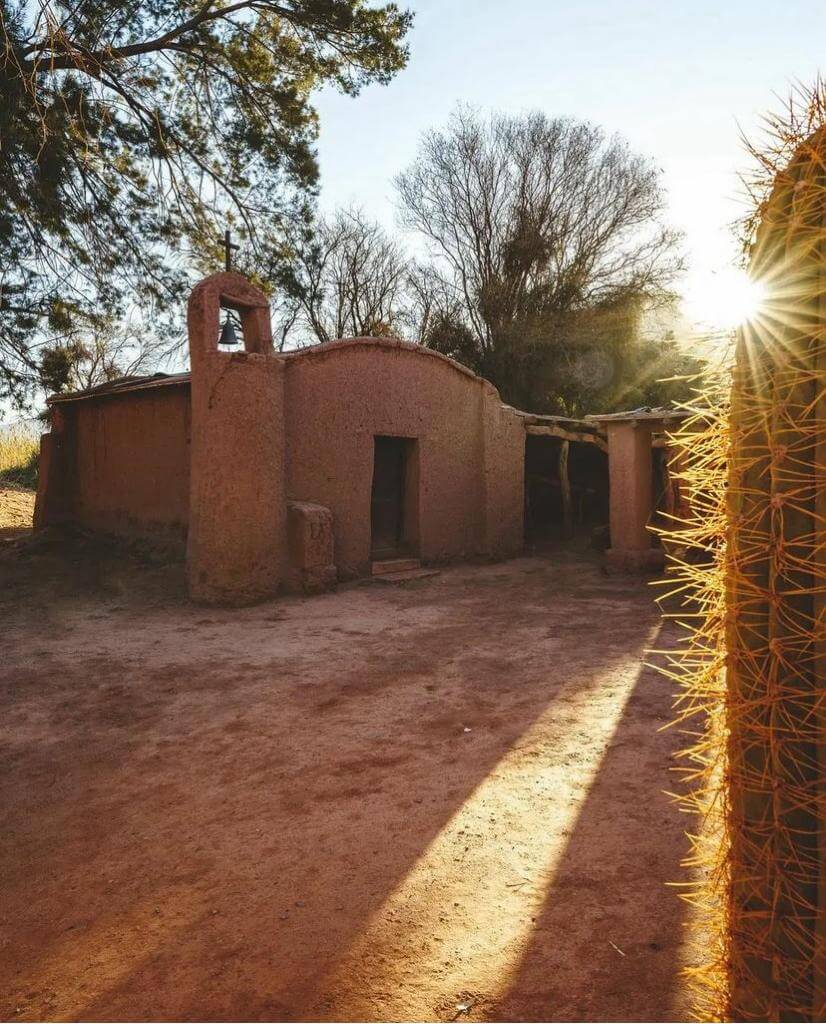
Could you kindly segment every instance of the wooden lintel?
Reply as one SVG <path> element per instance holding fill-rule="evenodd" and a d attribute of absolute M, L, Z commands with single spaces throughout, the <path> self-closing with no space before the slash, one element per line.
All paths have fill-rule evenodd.
<path fill-rule="evenodd" d="M 607 453 L 607 440 L 597 433 L 579 432 L 570 430 L 558 425 L 531 425 L 525 427 L 526 433 L 535 436 L 548 436 L 570 441 L 593 444 Z"/>

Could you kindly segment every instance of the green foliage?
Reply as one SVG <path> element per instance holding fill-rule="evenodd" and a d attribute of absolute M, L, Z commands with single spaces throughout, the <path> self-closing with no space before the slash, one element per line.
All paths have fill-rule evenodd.
<path fill-rule="evenodd" d="M 668 407 L 692 402 L 706 368 L 706 361 L 685 350 L 670 336 L 664 338 L 648 338 L 640 340 L 632 349 L 630 365 L 626 383 L 607 396 L 604 408 L 608 412 L 643 407 Z"/>
<path fill-rule="evenodd" d="M 507 401 L 529 411 L 577 417 L 593 412 L 611 412 L 643 407 L 665 406 L 690 400 L 696 376 L 701 372 L 705 361 L 683 349 L 669 332 L 645 332 L 640 300 L 604 303 L 590 309 L 579 309 L 570 315 L 539 324 L 517 319 L 498 335 L 498 344 L 484 357 L 471 329 L 459 314 L 435 313 L 423 337 L 423 343 L 461 362 L 495 383 Z"/>
<path fill-rule="evenodd" d="M 89 350 L 80 342 L 71 340 L 68 344 L 62 345 L 46 346 L 40 351 L 39 371 L 41 383 L 45 391 L 51 394 L 69 390 L 79 362 L 87 356 Z"/>
<path fill-rule="evenodd" d="M 276 244 L 284 225 L 307 219 L 318 178 L 314 147 L 318 121 L 310 100 L 312 91 L 327 82 L 353 95 L 367 82 L 386 82 L 407 62 L 404 41 L 412 17 L 392 3 L 374 7 L 361 0 L 245 0 L 204 3 L 200 0 L 83 0 L 70 4 L 41 0 L 0 0 L 0 140 L 0 395 L 21 401 L 40 378 L 39 346 L 82 342 L 135 304 L 154 307 L 156 319 L 177 308 L 193 264 L 215 266 L 219 257 L 218 226 L 230 220 L 253 253 Z"/>
<path fill-rule="evenodd" d="M 87 389 L 97 384 L 124 376 L 143 374 L 155 369 L 167 351 L 165 335 L 147 331 L 141 321 L 128 327 L 113 321 L 105 324 L 100 332 L 92 332 L 82 341 L 72 339 L 58 344 L 44 344 L 39 350 L 38 369 L 40 387 L 48 393 Z"/>
<path fill-rule="evenodd" d="M 471 367 L 475 365 L 477 349 L 472 331 L 455 315 L 448 311 L 439 310 L 433 316 L 421 340 L 423 344 L 455 360 Z"/>

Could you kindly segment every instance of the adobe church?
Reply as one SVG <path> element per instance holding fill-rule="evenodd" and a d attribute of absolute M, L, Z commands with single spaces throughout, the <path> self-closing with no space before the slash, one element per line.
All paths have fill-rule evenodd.
<path fill-rule="evenodd" d="M 142 540 L 186 554 L 190 595 L 198 602 L 240 604 L 265 599 L 282 590 L 311 592 L 333 586 L 336 580 L 470 558 L 502 559 L 518 554 L 539 517 L 610 522 L 611 548 L 606 555 L 616 568 L 638 570 L 655 565 L 662 555 L 647 527 L 658 500 L 656 434 L 674 414 L 639 412 L 587 422 L 526 414 L 503 404 L 495 387 L 453 360 L 422 346 L 391 339 L 354 338 L 278 354 L 273 348 L 268 299 L 237 272 L 210 275 L 193 289 L 187 306 L 191 373 L 122 380 L 49 400 L 51 431 L 42 437 L 35 528 L 61 524 Z M 220 344 L 222 310 L 234 310 L 243 330 L 243 350 L 230 352 Z"/>

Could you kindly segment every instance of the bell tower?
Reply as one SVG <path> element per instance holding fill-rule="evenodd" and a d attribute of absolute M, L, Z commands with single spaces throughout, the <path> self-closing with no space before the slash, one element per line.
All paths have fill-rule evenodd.
<path fill-rule="evenodd" d="M 228 271 L 210 275 L 196 286 L 189 297 L 187 322 L 191 365 L 191 472 L 187 568 L 189 592 L 193 600 L 217 604 L 244 604 L 274 596 L 285 576 L 287 556 L 284 435 L 284 366 L 273 350 L 269 305 L 266 296 L 239 273 Z M 231 353 L 219 345 L 234 333 L 220 326 L 221 310 L 232 311 L 243 331 L 243 349 Z"/>

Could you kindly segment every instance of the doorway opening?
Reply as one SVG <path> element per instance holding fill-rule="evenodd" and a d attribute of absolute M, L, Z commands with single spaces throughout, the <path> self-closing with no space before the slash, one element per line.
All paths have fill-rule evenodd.
<path fill-rule="evenodd" d="M 553 437 L 527 435 L 525 449 L 525 536 L 527 544 L 541 544 L 548 541 L 568 540 L 578 537 L 597 547 L 607 546 L 607 532 L 609 491 L 607 456 L 597 445 L 584 442 L 566 441 Z"/>
<path fill-rule="evenodd" d="M 371 507 L 371 557 L 375 560 L 416 555 L 418 551 L 418 472 L 417 443 L 415 439 L 389 436 L 375 436 Z"/>

